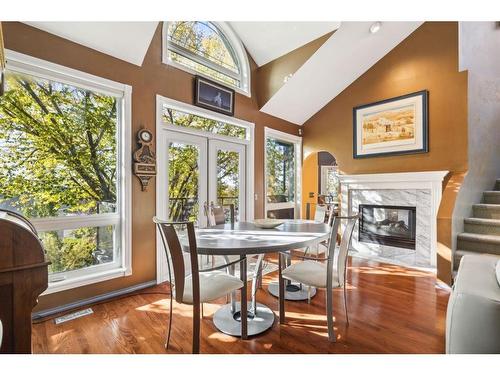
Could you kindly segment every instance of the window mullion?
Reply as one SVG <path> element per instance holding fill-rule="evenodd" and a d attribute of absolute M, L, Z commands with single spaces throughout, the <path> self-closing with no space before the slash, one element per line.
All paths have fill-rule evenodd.
<path fill-rule="evenodd" d="M 206 66 L 225 75 L 226 75 L 241 82 L 241 74 L 235 72 L 222 66 L 215 63 L 207 59 L 202 56 L 198 55 L 187 49 L 171 41 L 169 41 L 168 45 L 168 49 L 198 63 Z"/>
<path fill-rule="evenodd" d="M 85 227 L 98 227 L 110 225 L 118 225 L 120 222 L 120 213 L 112 213 L 108 214 L 102 214 L 79 216 L 68 216 L 45 218 L 34 218 L 30 220 L 39 232 L 61 230 L 75 229 Z"/>

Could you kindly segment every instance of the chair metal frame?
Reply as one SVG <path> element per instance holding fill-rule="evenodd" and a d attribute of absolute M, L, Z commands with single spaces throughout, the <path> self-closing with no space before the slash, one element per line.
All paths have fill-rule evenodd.
<path fill-rule="evenodd" d="M 280 324 L 285 324 L 285 302 L 284 295 L 285 279 L 282 274 L 285 257 L 294 257 L 306 260 L 323 261 L 327 261 L 326 302 L 329 341 L 336 342 L 333 325 L 333 288 L 332 284 L 333 278 L 333 269 L 336 253 L 337 255 L 337 266 L 336 270 L 338 274 L 339 287 L 343 289 L 344 305 L 347 323 L 349 326 L 349 321 L 347 305 L 346 288 L 348 253 L 352 238 L 353 231 L 356 223 L 360 215 L 354 215 L 345 217 L 337 216 L 333 220 L 328 241 L 328 246 L 327 257 L 313 257 L 305 255 L 293 255 L 287 252 L 280 252 L 279 257 L 279 298 Z M 347 220 L 341 239 L 340 244 L 337 248 L 336 238 L 341 220 Z"/>
<path fill-rule="evenodd" d="M 209 268 L 199 269 L 198 264 L 198 255 L 196 241 L 195 231 L 193 222 L 185 221 L 179 222 L 165 221 L 154 217 L 153 220 L 159 230 L 167 259 L 168 277 L 170 288 L 170 299 L 169 320 L 165 347 L 168 351 L 170 341 L 172 320 L 173 316 L 173 297 L 175 289 L 175 301 L 182 304 L 193 304 L 193 337 L 192 352 L 196 354 L 200 352 L 200 313 L 201 311 L 199 273 L 215 271 L 229 267 L 241 262 L 246 259 L 240 259 L 220 266 Z M 193 303 L 188 303 L 183 300 L 185 279 L 186 278 L 185 269 L 184 254 L 176 231 L 174 226 L 186 225 L 187 230 L 192 280 L 192 291 Z M 174 283 L 172 283 L 172 266 L 173 268 Z"/>

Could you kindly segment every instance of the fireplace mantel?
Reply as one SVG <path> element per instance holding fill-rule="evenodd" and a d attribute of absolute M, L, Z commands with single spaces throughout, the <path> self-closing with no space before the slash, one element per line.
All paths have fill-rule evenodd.
<path fill-rule="evenodd" d="M 400 184 L 403 183 L 414 183 L 418 184 L 419 188 L 422 188 L 422 184 L 433 182 L 442 183 L 443 179 L 450 171 L 429 171 L 427 172 L 410 172 L 390 173 L 368 174 L 356 174 L 350 175 L 344 174 L 338 175 L 341 183 L 349 184 L 352 183 L 373 183 L 396 182 Z"/>
<path fill-rule="evenodd" d="M 430 264 L 434 267 L 436 263 L 437 241 L 437 214 L 441 200 L 442 194 L 442 182 L 449 171 L 432 171 L 428 172 L 414 172 L 392 173 L 343 175 L 339 175 L 341 187 L 341 212 L 342 216 L 346 216 L 358 211 L 351 206 L 351 193 L 356 190 L 364 191 L 371 190 L 404 190 L 402 191 L 424 189 L 430 191 L 430 240 Z"/>

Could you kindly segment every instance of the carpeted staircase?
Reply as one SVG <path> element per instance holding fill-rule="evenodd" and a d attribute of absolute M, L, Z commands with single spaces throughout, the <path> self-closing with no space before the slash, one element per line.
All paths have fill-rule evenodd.
<path fill-rule="evenodd" d="M 460 233 L 457 238 L 457 249 L 454 255 L 454 272 L 458 269 L 462 256 L 469 254 L 474 254 L 483 253 L 500 255 L 500 179 L 496 179 L 495 190 L 483 192 L 483 203 L 473 205 L 473 217 L 464 219 L 464 233 Z"/>

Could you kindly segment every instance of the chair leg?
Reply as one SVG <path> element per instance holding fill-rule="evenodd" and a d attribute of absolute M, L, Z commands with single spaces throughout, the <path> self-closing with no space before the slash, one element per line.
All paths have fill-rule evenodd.
<path fill-rule="evenodd" d="M 279 312 L 280 324 L 284 324 L 285 322 L 285 287 L 284 280 L 282 276 L 283 257 L 281 253 L 278 254 L 279 260 Z"/>
<path fill-rule="evenodd" d="M 327 288 L 326 293 L 327 317 L 328 329 L 328 333 L 329 341 L 332 342 L 336 342 L 333 323 L 333 293 L 331 288 Z"/>
<path fill-rule="evenodd" d="M 201 319 L 203 319 L 204 315 L 204 305 L 205 304 L 201 303 Z"/>
<path fill-rule="evenodd" d="M 262 264 L 264 256 L 264 254 L 260 254 L 257 259 L 253 275 L 252 284 L 251 299 L 251 303 L 250 312 L 251 310 L 255 316 L 257 313 L 256 298 L 257 288 L 258 290 L 259 275 L 262 276 Z"/>
<path fill-rule="evenodd" d="M 346 283 L 344 282 L 343 290 L 344 302 L 345 313 L 347 322 L 347 325 L 349 325 L 349 320 L 347 304 L 346 291 Z"/>
<path fill-rule="evenodd" d="M 167 337 L 165 345 L 165 349 L 168 350 L 169 348 L 169 344 L 171 332 L 171 328 L 173 315 L 173 305 L 172 290 L 170 293 L 170 298 L 169 319 L 167 333 Z"/>
<path fill-rule="evenodd" d="M 193 305 L 193 324 L 192 353 L 195 354 L 199 354 L 200 350 L 200 303 L 198 303 Z"/>
<path fill-rule="evenodd" d="M 308 286 L 307 296 L 308 304 L 312 303 L 311 302 L 311 286 Z"/>

